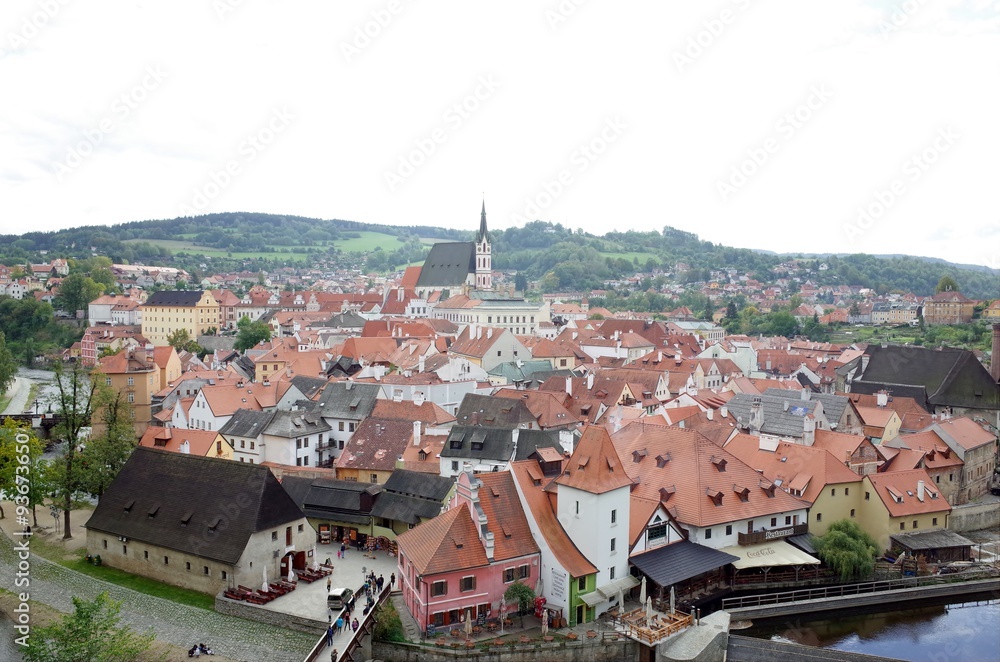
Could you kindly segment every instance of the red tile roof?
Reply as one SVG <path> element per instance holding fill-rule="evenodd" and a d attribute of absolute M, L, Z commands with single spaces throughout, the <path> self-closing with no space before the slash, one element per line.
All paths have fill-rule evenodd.
<path fill-rule="evenodd" d="M 873 490 L 885 506 L 891 517 L 909 516 L 935 512 L 948 512 L 952 508 L 940 493 L 933 481 L 923 468 L 905 471 L 871 474 L 866 475 L 865 479 L 871 482 Z M 923 481 L 925 494 L 922 501 L 918 497 L 918 481 Z"/>
<path fill-rule="evenodd" d="M 478 529 L 472 518 L 468 505 L 463 503 L 399 535 L 397 541 L 400 554 L 404 555 L 416 567 L 418 574 L 429 575 L 481 567 L 489 565 L 485 550 L 478 535 Z"/>
<path fill-rule="evenodd" d="M 539 552 L 539 547 L 533 538 L 510 472 L 495 472 L 475 475 L 483 483 L 478 492 L 479 503 L 486 517 L 488 530 L 494 534 L 494 560 L 499 561 Z"/>
<path fill-rule="evenodd" d="M 633 483 L 624 468 L 620 457 L 606 429 L 598 426 L 590 426 L 585 429 L 570 458 L 565 465 L 563 472 L 555 481 L 558 485 L 576 488 L 594 494 L 602 494 L 623 487 L 629 486 Z"/>

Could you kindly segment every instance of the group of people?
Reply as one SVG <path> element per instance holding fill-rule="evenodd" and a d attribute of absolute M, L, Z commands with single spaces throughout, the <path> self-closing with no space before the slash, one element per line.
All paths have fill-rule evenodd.
<path fill-rule="evenodd" d="M 191 657 L 197 658 L 203 655 L 215 655 L 214 651 L 209 647 L 202 643 L 198 643 L 188 651 L 188 656 Z"/>

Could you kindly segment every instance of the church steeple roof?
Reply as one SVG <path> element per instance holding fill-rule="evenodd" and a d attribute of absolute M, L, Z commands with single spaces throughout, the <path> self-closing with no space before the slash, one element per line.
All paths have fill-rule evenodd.
<path fill-rule="evenodd" d="M 487 224 L 486 219 L 485 204 L 485 200 L 483 200 L 482 210 L 481 215 L 481 222 L 479 231 L 476 240 L 478 244 L 488 239 Z"/>

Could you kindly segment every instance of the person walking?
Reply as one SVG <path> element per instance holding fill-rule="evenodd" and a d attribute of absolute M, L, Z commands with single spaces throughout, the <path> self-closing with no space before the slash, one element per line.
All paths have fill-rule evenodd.
<path fill-rule="evenodd" d="M 380 594 L 382 590 L 384 585 L 384 576 L 380 574 L 376 582 L 377 589 Z"/>
<path fill-rule="evenodd" d="M 338 651 L 337 649 L 333 649 L 331 653 L 331 657 L 330 658 L 331 662 L 338 662 Z"/>
<path fill-rule="evenodd" d="M 394 585 L 396 580 L 395 574 L 393 573 L 392 572 L 390 579 L 390 590 L 394 589 Z"/>
<path fill-rule="evenodd" d="M 340 551 L 341 557 L 341 558 L 346 559 L 346 553 L 347 549 L 346 544 L 342 543 Z"/>
<path fill-rule="evenodd" d="M 357 632 L 359 625 L 357 618 L 354 618 L 351 625 L 353 632 Z"/>
<path fill-rule="evenodd" d="M 328 594 L 331 589 L 332 585 L 332 578 L 328 577 L 327 581 L 326 586 L 328 592 Z"/>
<path fill-rule="evenodd" d="M 332 625 L 327 627 L 327 646 L 332 647 L 333 640 L 334 636 L 334 630 Z"/>

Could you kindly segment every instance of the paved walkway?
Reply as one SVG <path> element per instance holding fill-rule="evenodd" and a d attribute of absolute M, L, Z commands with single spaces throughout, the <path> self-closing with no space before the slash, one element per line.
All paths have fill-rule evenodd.
<path fill-rule="evenodd" d="M 279 662 L 301 662 L 317 640 L 313 635 L 278 628 L 175 603 L 105 582 L 58 565 L 36 555 L 31 555 L 30 599 L 67 613 L 73 610 L 71 596 L 92 599 L 105 590 L 113 600 L 122 601 L 121 621 L 140 633 L 152 629 L 159 641 L 173 644 L 186 650 L 199 641 L 210 645 L 220 656 L 250 662 L 264 660 Z M 4 533 L 0 538 L 0 587 L 14 593 L 26 590 L 14 586 L 16 558 L 12 541 Z"/>

